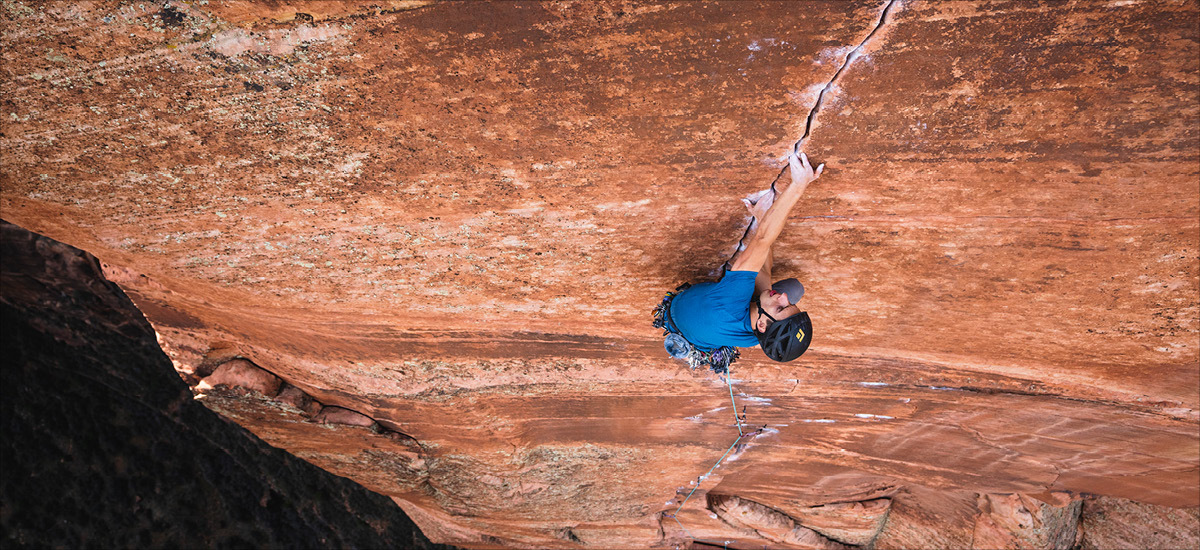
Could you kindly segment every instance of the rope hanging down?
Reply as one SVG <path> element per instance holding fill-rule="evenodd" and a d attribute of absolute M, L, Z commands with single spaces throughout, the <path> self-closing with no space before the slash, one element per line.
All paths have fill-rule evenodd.
<path fill-rule="evenodd" d="M 706 473 L 698 477 L 694 486 L 674 512 L 669 514 L 664 513 L 662 517 L 669 517 L 673 519 L 688 538 L 694 541 L 715 542 L 722 545 L 726 541 L 707 541 L 694 537 L 688 529 L 682 525 L 677 516 L 699 487 L 701 483 L 711 475 L 716 469 L 744 439 L 748 439 L 760 435 L 767 426 L 765 425 L 753 431 L 748 432 L 744 430 L 743 423 L 745 415 L 744 406 L 741 415 L 738 411 L 732 388 L 731 372 L 727 372 L 725 376 L 730 395 L 736 426 L 739 433 L 738 437 Z"/>

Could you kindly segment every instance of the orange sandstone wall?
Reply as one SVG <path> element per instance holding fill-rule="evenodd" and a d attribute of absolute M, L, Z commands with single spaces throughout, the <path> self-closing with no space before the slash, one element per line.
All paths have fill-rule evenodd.
<path fill-rule="evenodd" d="M 1011 539 L 1042 547 L 1058 540 L 1011 518 L 1034 517 L 1066 538 L 1085 494 L 1177 507 L 1200 506 L 1200 134 L 1200 50 L 1194 1 L 1057 4 L 939 2 L 475 3 L 176 2 L 4 3 L 0 204 L 5 219 L 96 254 L 151 321 L 176 368 L 213 407 L 280 447 L 396 499 L 434 540 L 472 547 L 649 547 L 698 539 L 758 546 L 988 547 Z M 805 151 L 828 168 L 797 208 L 776 249 L 777 273 L 804 280 L 817 339 L 801 361 L 779 365 L 748 349 L 734 366 L 733 392 L 749 426 L 767 426 L 703 481 L 674 521 L 669 515 L 738 435 L 725 383 L 667 359 L 648 312 L 676 283 L 714 277 L 748 221 L 737 198 L 770 184 L 783 167 L 778 157 L 807 134 Z M 220 381 L 257 380 L 266 395 L 201 382 L 235 357 L 267 372 L 221 370 Z"/>

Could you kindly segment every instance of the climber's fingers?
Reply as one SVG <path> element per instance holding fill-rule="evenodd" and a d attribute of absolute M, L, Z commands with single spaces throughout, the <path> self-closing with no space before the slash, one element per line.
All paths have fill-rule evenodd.
<path fill-rule="evenodd" d="M 824 165 L 820 165 L 815 171 L 805 152 L 797 154 L 793 152 L 788 155 L 789 167 L 793 183 L 802 184 L 806 184 L 816 179 L 820 176 L 822 170 Z"/>

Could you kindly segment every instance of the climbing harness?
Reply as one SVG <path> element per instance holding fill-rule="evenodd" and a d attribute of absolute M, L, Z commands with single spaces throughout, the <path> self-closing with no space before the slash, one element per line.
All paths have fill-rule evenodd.
<path fill-rule="evenodd" d="M 695 370 L 698 366 L 706 365 L 715 373 L 719 375 L 728 373 L 730 365 L 740 357 L 740 353 L 735 347 L 723 346 L 714 350 L 705 351 L 698 348 L 685 339 L 675 326 L 670 316 L 670 304 L 674 297 L 691 286 L 691 283 L 682 283 L 672 292 L 667 292 L 662 300 L 653 311 L 653 327 L 663 329 L 664 347 L 671 357 L 683 360 L 688 364 L 690 369 Z"/>

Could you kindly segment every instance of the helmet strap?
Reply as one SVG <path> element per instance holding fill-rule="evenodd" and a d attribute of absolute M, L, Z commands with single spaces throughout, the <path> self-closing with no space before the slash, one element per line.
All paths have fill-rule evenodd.
<path fill-rule="evenodd" d="M 768 314 L 761 305 L 760 301 L 756 299 L 754 304 L 757 306 L 758 312 L 761 316 L 765 316 L 773 323 L 778 321 Z"/>

